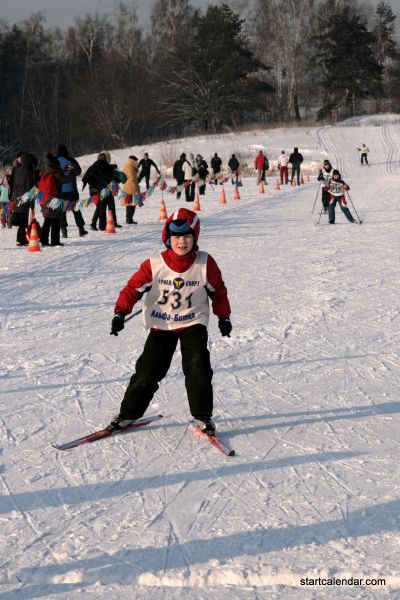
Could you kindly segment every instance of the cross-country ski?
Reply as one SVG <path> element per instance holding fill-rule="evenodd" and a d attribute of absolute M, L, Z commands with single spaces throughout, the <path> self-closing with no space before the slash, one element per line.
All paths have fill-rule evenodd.
<path fill-rule="evenodd" d="M 150 417 L 137 420 L 126 427 L 127 428 L 112 431 L 106 428 L 93 432 L 89 434 L 65 443 L 58 444 L 56 443 L 52 444 L 55 449 L 60 450 L 65 450 L 74 448 L 82 445 L 86 443 L 90 443 L 109 437 L 135 430 L 139 428 L 150 424 L 162 418 L 162 415 L 158 415 Z"/>

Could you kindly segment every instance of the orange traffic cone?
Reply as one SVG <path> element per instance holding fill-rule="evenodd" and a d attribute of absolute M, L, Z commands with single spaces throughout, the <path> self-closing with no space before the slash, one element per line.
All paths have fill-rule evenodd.
<path fill-rule="evenodd" d="M 240 196 L 239 191 L 237 186 L 235 186 L 234 199 L 235 200 L 240 200 Z"/>
<path fill-rule="evenodd" d="M 296 180 L 297 179 L 293 178 L 291 184 L 292 187 L 296 187 L 297 185 Z"/>
<path fill-rule="evenodd" d="M 113 217 L 113 214 L 111 210 L 108 211 L 108 215 L 105 232 L 107 234 L 116 234 L 114 221 Z"/>
<path fill-rule="evenodd" d="M 306 175 L 305 179 L 306 183 L 309 183 L 310 181 L 310 176 L 308 175 Z"/>
<path fill-rule="evenodd" d="M 302 175 L 301 174 L 300 182 L 303 186 L 304 183 L 304 179 Z"/>
<path fill-rule="evenodd" d="M 265 193 L 264 189 L 264 185 L 263 182 L 260 182 L 259 187 L 259 192 L 260 194 L 264 194 Z"/>
<path fill-rule="evenodd" d="M 275 190 L 280 190 L 280 183 L 278 179 L 276 179 L 275 186 Z"/>
<path fill-rule="evenodd" d="M 225 204 L 227 203 L 225 193 L 224 187 L 223 186 L 220 193 L 220 197 L 219 202 L 221 204 Z"/>
<path fill-rule="evenodd" d="M 32 222 L 31 233 L 30 231 L 28 250 L 30 252 L 36 252 L 40 251 L 39 239 L 36 224 L 35 222 Z"/>
<path fill-rule="evenodd" d="M 165 204 L 163 198 L 161 201 L 160 211 L 159 220 L 166 220 L 168 217 Z"/>
<path fill-rule="evenodd" d="M 199 196 L 198 192 L 196 192 L 195 197 L 193 208 L 193 212 L 194 210 L 196 212 L 201 211 L 200 204 Z"/>

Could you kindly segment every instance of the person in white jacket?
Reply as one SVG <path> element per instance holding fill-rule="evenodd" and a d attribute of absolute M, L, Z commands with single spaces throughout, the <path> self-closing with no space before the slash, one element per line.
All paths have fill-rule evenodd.
<path fill-rule="evenodd" d="M 289 158 L 286 154 L 284 150 L 282 150 L 277 162 L 280 172 L 280 181 L 282 186 L 284 182 L 286 186 L 288 183 L 288 166 Z"/>
<path fill-rule="evenodd" d="M 184 174 L 185 196 L 187 202 L 193 202 L 195 195 L 195 182 L 192 182 L 193 174 L 193 166 L 192 168 L 193 160 L 193 154 L 188 155 L 192 160 L 191 164 L 188 159 L 185 159 L 182 165 L 182 169 Z"/>

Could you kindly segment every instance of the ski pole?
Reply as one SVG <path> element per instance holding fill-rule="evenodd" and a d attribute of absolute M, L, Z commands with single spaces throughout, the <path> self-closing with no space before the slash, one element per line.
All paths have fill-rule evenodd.
<path fill-rule="evenodd" d="M 346 191 L 347 195 L 351 203 L 353 209 L 359 221 L 359 224 L 361 224 L 361 220 L 356 210 L 353 202 L 350 195 L 346 189 Z"/>
<path fill-rule="evenodd" d="M 138 315 L 142 312 L 142 308 L 140 308 L 140 309 L 136 311 L 131 315 L 127 318 L 125 319 L 125 323 L 132 319 L 134 317 Z"/>
<path fill-rule="evenodd" d="M 317 190 L 313 207 L 311 215 L 312 213 L 313 215 L 315 207 L 317 200 L 320 190 L 321 186 L 321 182 L 319 182 L 319 186 Z"/>
<path fill-rule="evenodd" d="M 322 205 L 318 220 L 316 223 L 316 225 L 319 225 L 321 218 L 324 208 L 324 206 Z"/>

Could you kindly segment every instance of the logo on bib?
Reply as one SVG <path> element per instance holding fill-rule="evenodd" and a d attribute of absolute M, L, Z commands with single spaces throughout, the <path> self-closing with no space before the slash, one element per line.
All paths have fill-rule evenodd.
<path fill-rule="evenodd" d="M 182 288 L 185 284 L 184 280 L 181 278 L 176 278 L 173 280 L 173 284 L 174 288 L 178 290 Z"/>

